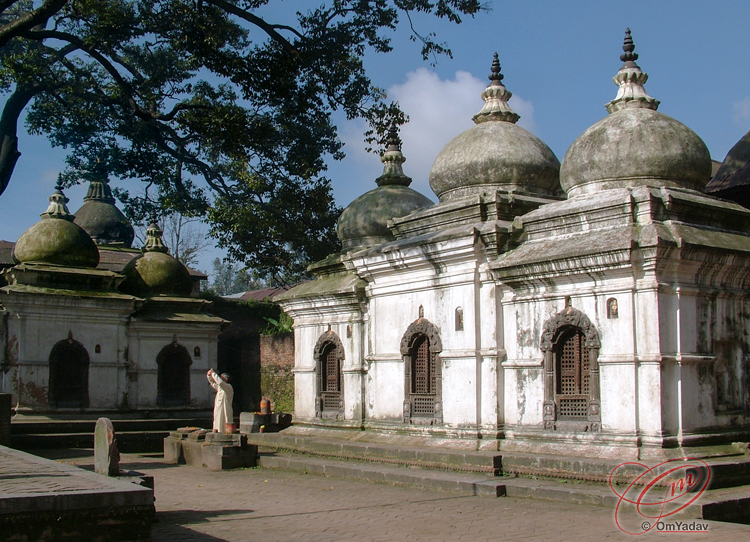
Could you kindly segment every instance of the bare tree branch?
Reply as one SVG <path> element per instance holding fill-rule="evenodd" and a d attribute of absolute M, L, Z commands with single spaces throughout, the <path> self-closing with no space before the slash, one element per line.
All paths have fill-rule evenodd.
<path fill-rule="evenodd" d="M 27 13 L 0 28 L 0 47 L 4 46 L 11 39 L 20 35 L 34 27 L 41 24 L 45 24 L 50 17 L 61 10 L 67 4 L 69 0 L 47 0 L 37 9 Z"/>
<path fill-rule="evenodd" d="M 289 53 L 299 57 L 299 51 L 285 38 L 278 33 L 275 29 L 281 25 L 271 25 L 261 18 L 246 11 L 230 3 L 223 0 L 204 0 L 206 3 L 211 4 L 248 22 L 260 28 L 270 37 L 284 48 Z M 285 28 L 290 29 L 291 27 Z"/>

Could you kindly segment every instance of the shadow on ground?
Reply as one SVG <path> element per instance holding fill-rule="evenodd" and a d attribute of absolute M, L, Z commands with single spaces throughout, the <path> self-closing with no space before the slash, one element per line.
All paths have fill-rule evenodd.
<path fill-rule="evenodd" d="M 207 534 L 201 533 L 179 525 L 163 524 L 156 523 L 152 529 L 152 539 L 156 541 L 168 541 L 173 542 L 180 541 L 203 542 L 225 542 L 225 539 L 212 536 Z"/>

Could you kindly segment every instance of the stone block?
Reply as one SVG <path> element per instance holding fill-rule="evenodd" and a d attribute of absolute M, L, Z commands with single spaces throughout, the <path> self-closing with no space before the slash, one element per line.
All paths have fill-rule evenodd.
<path fill-rule="evenodd" d="M 164 453 L 165 461 L 171 463 L 181 463 L 216 470 L 253 467 L 257 464 L 258 450 L 257 446 L 248 444 L 246 435 L 240 434 L 226 434 L 200 430 L 192 432 L 185 438 L 185 433 L 171 432 L 169 437 L 164 439 Z"/>
<path fill-rule="evenodd" d="M 95 471 L 100 474 L 111 476 L 118 476 L 120 472 L 119 465 L 120 454 L 116 442 L 114 428 L 111 421 L 107 418 L 99 418 L 96 423 L 94 437 Z"/>

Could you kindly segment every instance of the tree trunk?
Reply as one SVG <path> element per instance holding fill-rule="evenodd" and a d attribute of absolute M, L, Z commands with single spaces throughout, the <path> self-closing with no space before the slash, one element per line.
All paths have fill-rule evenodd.
<path fill-rule="evenodd" d="M 17 132 L 18 120 L 24 108 L 39 90 L 28 87 L 18 86 L 7 100 L 0 117 L 0 196 L 4 192 L 8 185 L 17 161 L 21 154 L 18 150 L 18 143 Z"/>

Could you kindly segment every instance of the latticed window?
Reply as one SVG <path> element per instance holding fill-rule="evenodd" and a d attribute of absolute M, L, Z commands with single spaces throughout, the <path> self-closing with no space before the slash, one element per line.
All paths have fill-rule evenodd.
<path fill-rule="evenodd" d="M 588 415 L 588 409 L 590 397 L 589 379 L 590 375 L 588 357 L 585 353 L 584 334 L 580 329 L 573 329 L 562 333 L 557 343 L 556 354 L 556 399 L 560 418 L 585 419 Z"/>
<path fill-rule="evenodd" d="M 340 391 L 339 368 L 339 361 L 337 358 L 334 345 L 330 344 L 325 352 L 323 368 L 324 372 L 323 379 L 325 392 L 332 392 L 337 393 Z"/>
<path fill-rule="evenodd" d="M 429 339 L 423 335 L 415 339 L 411 351 L 411 373 L 412 415 L 427 415 L 432 416 L 434 412 L 434 405 L 437 388 L 437 377 L 436 356 L 430 350 Z"/>
<path fill-rule="evenodd" d="M 328 411 L 333 410 L 339 410 L 341 400 L 340 361 L 336 353 L 336 347 L 333 343 L 329 343 L 323 350 L 320 362 L 321 366 L 321 388 L 322 410 Z"/>

